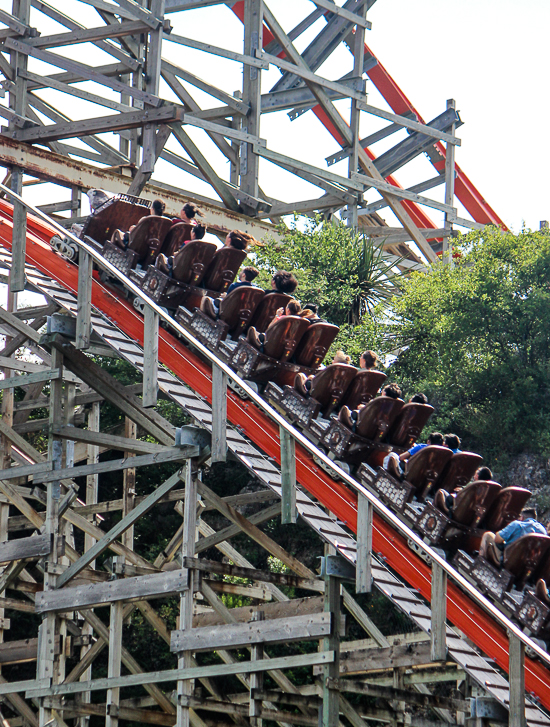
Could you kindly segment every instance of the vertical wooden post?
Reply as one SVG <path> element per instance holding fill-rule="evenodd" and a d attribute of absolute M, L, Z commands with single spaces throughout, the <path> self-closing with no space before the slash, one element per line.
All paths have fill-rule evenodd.
<path fill-rule="evenodd" d="M 357 535 L 356 583 L 356 593 L 370 593 L 372 586 L 372 538 L 373 516 L 373 510 L 372 503 L 359 491 L 358 496 Z"/>
<path fill-rule="evenodd" d="M 123 615 L 123 601 L 118 601 L 111 604 L 110 611 L 109 642 L 108 667 L 108 677 L 118 677 L 121 673 L 122 641 Z M 120 702 L 120 688 L 108 688 L 106 702 L 106 718 L 105 723 L 106 727 L 117 727 L 118 723 L 118 709 Z"/>
<path fill-rule="evenodd" d="M 341 583 L 339 579 L 333 576 L 325 576 L 324 611 L 332 614 L 332 628 L 331 635 L 323 639 L 323 651 L 334 651 L 335 657 L 334 661 L 324 666 L 324 676 L 322 700 L 322 721 L 320 720 L 321 727 L 337 727 L 339 720 L 339 691 L 331 686 L 331 680 L 339 678 L 339 657 L 341 610 Z"/>
<path fill-rule="evenodd" d="M 82 350 L 86 349 L 90 347 L 91 328 L 91 307 L 92 285 L 92 259 L 90 255 L 82 250 L 80 250 L 78 264 L 78 296 L 76 326 L 76 335 L 75 348 Z"/>
<path fill-rule="evenodd" d="M 252 727 L 263 727 L 263 719 L 257 715 L 261 712 L 262 701 L 254 697 L 255 690 L 263 690 L 263 672 L 256 672 L 250 674 L 249 682 L 250 686 L 249 716 Z M 259 660 L 264 657 L 264 649 L 262 644 L 251 646 L 251 661 Z M 252 621 L 263 621 L 266 614 L 262 611 L 256 611 L 253 615 Z"/>
<path fill-rule="evenodd" d="M 88 475 L 86 479 L 86 493 L 85 500 L 87 505 L 97 504 L 98 500 L 98 474 L 93 475 Z M 98 432 L 100 429 L 100 402 L 93 402 L 87 420 L 88 430 Z M 91 464 L 99 462 L 99 445 L 89 445 L 87 447 L 87 463 Z M 93 627 L 87 622 L 82 623 L 82 635 L 91 641 L 93 633 Z M 90 549 L 95 543 L 97 539 L 85 532 L 84 539 L 84 552 Z M 83 673 L 80 678 L 81 681 L 88 681 L 92 679 L 92 664 Z M 87 727 L 90 721 L 90 716 L 83 716 L 78 719 L 79 727 Z M 81 703 L 90 703 L 92 692 L 84 692 L 81 696 Z M 82 659 L 91 647 L 91 643 L 81 646 L 80 657 Z M 90 568 L 95 568 L 95 560 L 90 563 Z"/>
<path fill-rule="evenodd" d="M 291 434 L 282 427 L 280 427 L 281 469 L 282 502 L 281 513 L 281 522 L 284 524 L 296 523 L 297 518 L 296 503 L 296 470 L 295 441 Z"/>
<path fill-rule="evenodd" d="M 225 462 L 227 457 L 227 441 L 226 437 L 227 427 L 227 390 L 228 378 L 226 373 L 216 364 L 212 364 L 212 441 L 211 462 Z"/>
<path fill-rule="evenodd" d="M 445 205 L 454 206 L 455 174 L 455 145 L 447 142 L 446 144 L 445 173 Z M 452 265 L 452 248 L 451 237 L 453 223 L 450 215 L 446 211 L 444 221 L 444 226 L 447 232 L 443 238 L 443 261 L 447 264 Z M 456 101 L 450 98 L 447 102 L 447 109 L 456 109 Z M 453 123 L 448 133 L 454 135 L 456 131 L 456 125 Z"/>
<path fill-rule="evenodd" d="M 144 358 L 143 381 L 143 407 L 150 407 L 155 406 L 157 402 L 158 374 L 158 347 L 159 315 L 146 304 L 144 311 Z"/>
<path fill-rule="evenodd" d="M 430 632 L 431 644 L 431 658 L 435 661 L 442 661 L 446 659 L 446 612 L 447 590 L 447 575 L 443 568 L 434 562 L 432 566 L 431 597 L 431 628 Z"/>
<path fill-rule="evenodd" d="M 518 637 L 509 632 L 509 727 L 525 727 L 526 723 L 525 712 L 525 649 L 523 644 Z"/>
<path fill-rule="evenodd" d="M 123 471 L 123 517 L 127 515 L 134 507 L 136 494 L 136 468 L 129 468 Z M 126 416 L 125 421 L 124 437 L 129 438 L 136 439 L 137 435 L 137 425 L 130 419 Z M 134 525 L 126 530 L 122 536 L 122 544 L 133 550 L 134 544 Z M 125 452 L 125 458 L 134 457 L 136 453 Z"/>
<path fill-rule="evenodd" d="M 189 459 L 186 466 L 184 516 L 182 546 L 182 556 L 194 556 L 195 548 L 197 500 L 197 464 L 196 459 Z M 193 598 L 195 571 L 188 569 L 188 589 L 182 592 L 180 596 L 180 606 L 179 629 L 192 629 L 193 607 Z M 193 680 L 179 680 L 177 684 L 178 703 L 177 708 L 177 727 L 189 727 L 190 722 L 189 705 L 189 698 L 193 692 Z M 181 653 L 178 659 L 178 668 L 183 669 L 192 666 L 192 653 L 187 651 Z"/>
<path fill-rule="evenodd" d="M 59 480 L 48 482 L 45 525 L 45 532 L 52 536 L 52 551 L 49 556 L 44 575 L 44 591 L 55 589 L 57 576 L 50 565 L 56 566 L 58 562 L 59 530 L 59 505 L 61 494 L 61 484 Z M 57 620 L 55 613 L 49 613 L 44 616 L 39 630 L 37 672 L 38 678 L 53 683 L 55 676 L 55 640 Z M 61 378 L 50 381 L 50 397 L 49 418 L 50 432 L 63 423 L 63 383 Z M 63 445 L 61 440 L 50 434 L 48 444 L 48 459 L 52 461 L 54 470 L 63 468 Z M 51 719 L 51 709 L 44 707 L 42 699 L 39 711 L 39 726 L 44 727 Z M 54 348 L 51 354 L 51 360 L 52 368 L 63 369 L 63 354 L 58 350 Z"/>
<path fill-rule="evenodd" d="M 261 73 L 260 69 L 244 64 L 243 69 L 243 102 L 249 106 L 250 110 L 243 122 L 243 131 L 256 136 L 260 136 L 261 92 Z M 255 51 L 262 49 L 263 41 L 263 0 L 244 0 L 244 55 L 254 56 Z M 259 161 L 258 156 L 252 151 L 252 144 L 242 142 L 241 149 L 240 169 L 241 173 L 241 190 L 254 197 L 258 197 L 259 191 L 258 177 Z M 242 204 L 245 214 L 256 213 L 249 205 Z"/>
<path fill-rule="evenodd" d="M 351 101 L 350 124 L 350 129 L 352 137 L 351 150 L 348 163 L 348 176 L 350 177 L 358 171 L 359 162 L 360 120 L 360 111 L 357 100 L 352 98 Z M 358 25 L 355 27 L 353 52 L 354 56 L 353 77 L 358 79 L 362 79 L 364 60 L 365 28 Z M 347 224 L 357 229 L 358 223 L 357 207 L 361 196 L 359 196 L 357 201 L 353 204 L 348 206 L 348 211 Z M 366 17 L 367 4 L 366 2 L 358 12 L 362 17 Z"/>

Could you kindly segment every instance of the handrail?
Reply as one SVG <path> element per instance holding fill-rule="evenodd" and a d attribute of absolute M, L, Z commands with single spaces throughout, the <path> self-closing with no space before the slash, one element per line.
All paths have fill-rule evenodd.
<path fill-rule="evenodd" d="M 497 621 L 509 634 L 514 636 L 530 649 L 550 668 L 550 655 L 528 636 L 475 588 L 470 583 L 419 536 L 406 525 L 374 495 L 348 474 L 288 422 L 226 364 L 220 360 L 207 348 L 168 314 L 165 310 L 152 300 L 131 280 L 93 248 L 57 223 L 0 182 L 0 190 L 73 242 L 102 268 L 118 279 L 126 287 L 146 303 L 166 323 L 185 339 L 214 365 L 219 367 L 230 379 L 234 381 L 261 410 L 286 431 L 308 452 L 336 472 L 345 483 L 368 500 L 375 510 L 403 536 L 414 543 L 477 603 Z"/>

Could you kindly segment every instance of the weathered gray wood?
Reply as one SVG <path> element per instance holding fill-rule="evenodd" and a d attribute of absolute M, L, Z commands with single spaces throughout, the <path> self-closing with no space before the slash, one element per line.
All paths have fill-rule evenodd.
<path fill-rule="evenodd" d="M 38 638 L 28 638 L 30 639 L 9 641 L 0 644 L 0 664 L 4 665 L 36 661 L 38 652 Z M 61 640 L 59 634 L 55 636 L 54 647 L 54 652 L 59 655 Z"/>
<path fill-rule="evenodd" d="M 10 272 L 10 290 L 13 292 L 23 291 L 25 287 L 25 259 L 26 243 L 27 221 L 27 212 L 25 206 L 15 198 L 12 198 L 13 204 L 12 250 L 12 264 Z M 22 195 L 22 186 L 23 170 L 18 167 L 14 167 L 11 171 L 11 188 L 18 195 Z"/>
<path fill-rule="evenodd" d="M 525 706 L 525 648 L 522 642 L 513 634 L 509 632 L 509 682 L 510 686 L 509 699 L 509 727 L 525 727 L 526 723 Z"/>
<path fill-rule="evenodd" d="M 226 437 L 227 425 L 227 389 L 228 379 L 227 374 L 214 364 L 212 367 L 212 438 L 211 459 L 213 463 L 218 462 L 225 462 L 227 457 L 227 441 Z"/>
<path fill-rule="evenodd" d="M 91 335 L 91 306 L 92 284 L 92 257 L 84 251 L 80 249 L 78 263 L 78 296 L 76 326 L 76 338 L 75 345 L 77 349 L 83 350 L 89 348 Z"/>
<path fill-rule="evenodd" d="M 51 536 L 47 534 L 42 535 L 27 537 L 0 543 L 0 563 L 8 562 L 20 559 L 35 558 L 48 555 L 51 551 Z"/>
<path fill-rule="evenodd" d="M 279 669 L 290 669 L 302 666 L 309 666 L 325 664 L 331 662 L 335 655 L 331 652 L 316 653 L 260 660 L 254 662 L 248 661 L 237 662 L 230 664 L 220 664 L 182 669 L 173 669 L 161 671 L 127 675 L 112 679 L 104 678 L 83 682 L 56 685 L 46 688 L 40 687 L 34 688 L 35 682 L 27 689 L 26 696 L 30 698 L 71 694 L 76 694 L 87 691 L 104 690 L 108 688 L 151 684 L 169 682 L 180 679 L 199 679 L 217 676 L 224 676 Z"/>
<path fill-rule="evenodd" d="M 110 613 L 109 636 L 108 671 L 108 677 L 110 680 L 120 676 L 121 672 L 122 643 L 123 613 L 123 604 L 120 602 L 111 603 Z M 106 718 L 105 723 L 106 727 L 116 727 L 118 723 L 117 709 L 120 702 L 120 687 L 112 687 L 107 690 L 106 703 Z M 111 711 L 112 707 L 116 708 Z"/>
<path fill-rule="evenodd" d="M 60 377 L 61 373 L 59 369 L 46 369 L 46 370 L 39 372 L 17 376 L 13 376 L 0 381 L 0 390 L 8 388 L 21 387 L 36 383 L 49 381 Z"/>
<path fill-rule="evenodd" d="M 187 579 L 186 572 L 179 570 L 127 578 L 100 583 L 96 583 L 51 591 L 37 593 L 35 603 L 36 613 L 43 613 L 54 611 L 78 610 L 116 601 L 122 600 L 130 602 L 153 598 L 161 598 L 176 594 L 187 588 Z"/>
<path fill-rule="evenodd" d="M 447 574 L 439 565 L 434 562 L 432 566 L 431 597 L 430 601 L 431 611 L 431 628 L 430 632 L 431 640 L 431 656 L 434 661 L 445 660 L 447 647 L 446 644 L 446 614 L 447 592 Z"/>
<path fill-rule="evenodd" d="M 341 605 L 341 580 L 329 575 L 325 580 L 324 613 L 332 617 L 333 623 L 333 630 L 323 639 L 322 646 L 323 651 L 334 654 L 334 659 L 326 663 L 323 668 L 322 709 L 318 723 L 324 727 L 333 727 L 338 724 L 339 716 L 339 691 L 330 683 L 332 679 L 338 678 L 340 662 L 340 633 Z"/>
<path fill-rule="evenodd" d="M 279 426 L 280 440 L 281 462 L 281 485 L 282 489 L 281 494 L 282 499 L 281 506 L 281 523 L 288 524 L 296 523 L 297 518 L 296 499 L 296 470 L 295 441 L 292 435 L 283 427 Z"/>
<path fill-rule="evenodd" d="M 309 615 L 290 617 L 266 621 L 238 624 L 225 624 L 221 626 L 211 626 L 201 629 L 181 630 L 171 631 L 171 651 L 178 652 L 183 650 L 200 651 L 222 648 L 239 648 L 253 644 L 288 643 L 304 639 L 314 639 L 321 638 L 330 634 L 333 620 L 330 613 L 318 613 Z"/>
<path fill-rule="evenodd" d="M 158 501 L 181 480 L 181 471 L 178 471 L 161 485 L 116 525 L 78 560 L 69 567 L 58 580 L 58 589 L 62 586 L 86 567 L 97 557 L 129 527 L 134 524 L 137 520 L 148 512 Z"/>
<path fill-rule="evenodd" d="M 356 593 L 366 593 L 371 592 L 372 584 L 372 541 L 373 509 L 372 505 L 368 499 L 359 491 L 358 497 L 357 532 L 356 580 Z"/>
<path fill-rule="evenodd" d="M 298 577 L 290 574 L 281 574 L 233 565 L 226 563 L 222 563 L 215 561 L 204 560 L 196 558 L 183 557 L 183 566 L 189 568 L 194 568 L 202 571 L 221 574 L 236 577 L 243 578 L 286 586 L 306 589 L 320 592 L 324 592 L 324 582 L 319 579 L 310 578 L 312 579 Z"/>
<path fill-rule="evenodd" d="M 412 646 L 408 644 L 406 645 L 346 652 L 345 645 L 340 655 L 340 675 L 358 673 L 363 673 L 375 670 L 402 667 L 408 667 L 431 663 L 431 646 L 427 642 Z"/>
<path fill-rule="evenodd" d="M 163 452 L 149 454 L 123 459 L 110 461 L 70 468 L 62 469 L 55 472 L 49 472 L 45 474 L 38 474 L 32 478 L 34 482 L 45 482 L 52 481 L 58 478 L 62 479 L 66 478 L 119 470 L 140 466 L 154 465 L 163 462 L 167 462 L 184 460 L 198 454 L 199 447 L 193 446 L 179 448 L 168 448 Z"/>
<path fill-rule="evenodd" d="M 263 727 L 263 721 L 260 715 L 262 708 L 262 700 L 255 697 L 255 693 L 263 688 L 264 680 L 264 676 L 263 672 L 255 672 L 249 675 L 250 692 L 249 711 L 248 713 L 251 723 L 255 727 Z M 264 658 L 264 647 L 263 643 L 259 643 L 252 646 L 250 652 L 252 661 L 258 660 Z M 259 625 L 263 624 L 266 614 L 262 611 L 255 611 L 253 618 L 253 622 Z"/>
<path fill-rule="evenodd" d="M 127 437 L 123 437 L 105 433 L 86 430 L 75 427 L 63 427 L 55 428 L 54 433 L 61 438 L 84 442 L 88 444 L 101 446 L 111 449 L 139 453 L 149 453 L 166 452 L 168 448 L 162 445 L 138 440 Z"/>
<path fill-rule="evenodd" d="M 264 615 L 266 620 L 286 618 L 298 615 L 307 615 L 322 612 L 323 606 L 323 596 L 315 596 L 295 599 L 279 602 L 268 602 L 261 605 L 239 607 L 231 609 L 231 614 L 235 622 L 249 622 L 253 617 L 256 611 L 261 610 Z M 213 626 L 226 623 L 215 611 L 196 614 L 193 619 L 193 628 L 200 628 L 208 626 Z M 208 583 L 212 586 L 211 582 Z"/>
<path fill-rule="evenodd" d="M 157 402 L 158 380 L 158 344 L 159 318 L 158 314 L 146 305 L 144 313 L 144 358 L 143 381 L 143 407 L 150 407 L 155 406 Z"/>

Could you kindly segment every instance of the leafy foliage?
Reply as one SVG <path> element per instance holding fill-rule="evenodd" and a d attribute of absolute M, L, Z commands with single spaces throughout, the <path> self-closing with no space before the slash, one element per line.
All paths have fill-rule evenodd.
<path fill-rule="evenodd" d="M 264 270 L 265 283 L 276 269 L 286 269 L 294 273 L 299 281 L 298 296 L 305 302 L 316 302 L 321 308 L 323 317 L 338 325 L 356 326 L 383 301 L 387 301 L 394 295 L 400 274 L 395 272 L 382 253 L 382 245 L 375 245 L 342 223 L 322 225 L 318 219 L 307 219 L 304 230 L 297 224 L 304 218 L 296 218 L 289 230 L 285 231 L 282 243 L 261 248 L 257 254 L 258 265 Z"/>
<path fill-rule="evenodd" d="M 438 410 L 436 425 L 447 431 L 451 430 L 465 436 L 467 445 L 476 448 L 494 461 L 501 459 L 503 452 L 511 454 L 521 451 L 548 452 L 550 448 L 550 394 L 549 383 L 550 361 L 550 235 L 546 232 L 502 233 L 494 227 L 464 235 L 458 244 L 462 254 L 454 268 L 438 265 L 426 273 L 414 273 L 403 287 L 403 294 L 394 300 L 394 318 L 387 330 L 387 348 L 401 350 L 393 367 L 397 380 L 425 391 Z"/>

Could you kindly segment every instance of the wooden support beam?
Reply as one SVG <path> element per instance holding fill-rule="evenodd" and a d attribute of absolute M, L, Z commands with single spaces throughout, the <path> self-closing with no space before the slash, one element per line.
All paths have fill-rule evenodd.
<path fill-rule="evenodd" d="M 420 643 L 412 647 L 408 645 L 354 651 L 349 653 L 345 651 L 345 643 L 340 658 L 340 675 L 368 672 L 375 670 L 402 667 L 410 667 L 416 665 L 426 665 L 432 663 L 431 656 L 431 647 L 429 643 Z"/>
<path fill-rule="evenodd" d="M 525 727 L 526 723 L 525 706 L 526 693 L 525 692 L 525 648 L 522 642 L 513 634 L 509 632 L 509 683 L 510 687 L 509 698 L 509 727 Z"/>
<path fill-rule="evenodd" d="M 218 366 L 213 363 L 212 370 L 212 444 L 211 459 L 213 463 L 218 462 L 225 462 L 227 457 L 227 443 L 226 439 L 227 421 L 227 392 L 228 378 L 226 373 Z"/>
<path fill-rule="evenodd" d="M 93 43 L 99 40 L 105 40 L 123 37 L 129 35 L 137 35 L 144 32 L 148 32 L 149 27 L 146 23 L 139 21 L 127 21 L 115 24 L 111 24 L 93 28 L 78 29 L 73 31 L 37 37 L 25 40 L 29 45 L 39 48 L 52 48 L 67 45 L 89 42 Z"/>
<path fill-rule="evenodd" d="M 125 112 L 117 114 L 78 121 L 62 122 L 6 132 L 6 136 L 25 142 L 46 142 L 54 140 L 77 137 L 141 127 L 153 123 L 161 123 L 165 124 L 181 120 L 183 112 L 180 108 L 174 105 L 169 105 L 156 109 L 148 109 L 137 111 Z"/>
<path fill-rule="evenodd" d="M 52 380 L 60 378 L 62 374 L 59 369 L 47 369 L 43 371 L 35 373 L 9 377 L 0 381 L 0 390 L 9 388 L 24 387 L 36 383 L 43 382 L 45 383 Z"/>
<path fill-rule="evenodd" d="M 335 655 L 331 652 L 324 652 L 260 660 L 254 662 L 248 661 L 242 661 L 229 664 L 218 664 L 181 669 L 182 668 L 136 674 L 126 675 L 116 678 L 101 678 L 85 682 L 54 685 L 47 687 L 36 686 L 36 682 L 26 682 L 26 696 L 30 698 L 76 694 L 86 691 L 95 691 L 118 687 L 142 686 L 182 680 L 200 679 L 205 677 L 226 676 L 262 671 L 282 669 L 293 669 L 304 666 L 322 665 L 331 662 Z"/>
<path fill-rule="evenodd" d="M 76 325 L 76 341 L 75 345 L 77 349 L 82 350 L 89 348 L 91 335 L 91 306 L 92 284 L 92 257 L 84 251 L 80 249 L 78 263 L 78 295 Z"/>
<path fill-rule="evenodd" d="M 446 640 L 446 615 L 447 593 L 447 574 L 437 563 L 433 562 L 432 567 L 431 594 L 430 604 L 431 610 L 431 627 L 430 631 L 431 641 L 431 658 L 435 661 L 445 661 L 447 649 Z"/>
<path fill-rule="evenodd" d="M 331 634 L 333 619 L 330 613 L 319 613 L 311 615 L 288 617 L 269 621 L 238 624 L 226 624 L 217 627 L 211 626 L 196 629 L 171 631 L 171 651 L 176 652 L 187 650 L 196 652 L 222 648 L 240 648 L 254 644 L 266 644 L 291 643 L 295 641 L 322 638 Z"/>
<path fill-rule="evenodd" d="M 268 602 L 261 605 L 238 607 L 231 609 L 231 614 L 235 622 L 249 622 L 252 618 L 255 611 L 259 610 L 263 613 L 266 620 L 285 618 L 298 615 L 307 615 L 321 612 L 323 608 L 323 600 L 322 596 L 313 596 L 315 597 L 296 598 L 291 600 L 280 602 Z M 220 624 L 227 623 L 216 613 L 214 612 L 196 613 L 193 619 L 193 628 L 211 627 Z M 208 583 L 212 586 L 211 582 Z"/>
<path fill-rule="evenodd" d="M 359 491 L 358 497 L 357 532 L 356 578 L 356 593 L 367 593 L 371 592 L 372 586 L 372 540 L 373 518 L 373 507 L 369 500 Z"/>
<path fill-rule="evenodd" d="M 180 571 L 170 571 L 162 573 L 119 579 L 102 583 L 54 590 L 37 594 L 35 602 L 36 612 L 40 613 L 79 610 L 117 601 L 123 600 L 128 603 L 151 598 L 163 598 L 179 593 L 187 588 L 187 579 L 186 572 Z"/>
<path fill-rule="evenodd" d="M 22 664 L 28 662 L 36 661 L 38 653 L 38 638 L 29 638 L 29 639 L 9 641 L 0 644 L 0 665 L 17 664 Z M 59 655 L 61 648 L 61 639 L 58 633 L 54 641 L 54 654 Z"/>
<path fill-rule="evenodd" d="M 42 535 L 27 537 L 0 543 L 0 563 L 8 562 L 21 559 L 31 559 L 49 555 L 51 551 L 52 543 L 51 537 L 47 534 Z"/>
<path fill-rule="evenodd" d="M 443 708 L 453 710 L 470 712 L 470 704 L 467 700 L 445 697 L 434 695 L 424 695 L 414 691 L 381 686 L 370 684 L 363 681 L 344 679 L 336 679 L 333 683 L 334 688 L 346 693 L 347 692 L 390 700 L 396 700 L 428 708 Z"/>
<path fill-rule="evenodd" d="M 65 439 L 80 441 L 94 445 L 102 446 L 108 449 L 124 451 L 142 454 L 166 452 L 168 448 L 163 445 L 105 433 L 81 429 L 77 427 L 64 426 L 55 428 L 54 433 L 58 436 Z"/>
<path fill-rule="evenodd" d="M 213 535 L 202 538 L 195 543 L 195 554 L 198 554 L 221 542 L 228 540 L 241 532 L 237 525 L 233 524 L 216 532 Z M 256 513 L 248 518 L 249 522 L 255 526 L 279 516 L 281 512 L 281 503 L 277 502 L 269 507 Z"/>
<path fill-rule="evenodd" d="M 76 562 L 71 565 L 58 579 L 58 589 L 62 586 L 86 567 L 96 558 L 128 528 L 136 522 L 140 517 L 144 515 L 157 503 L 160 498 L 174 487 L 181 479 L 181 470 L 172 476 L 161 485 L 106 534 Z"/>
<path fill-rule="evenodd" d="M 296 496 L 296 468 L 295 441 L 292 435 L 283 427 L 279 426 L 280 445 L 281 467 L 281 524 L 295 524 L 297 519 Z"/>

